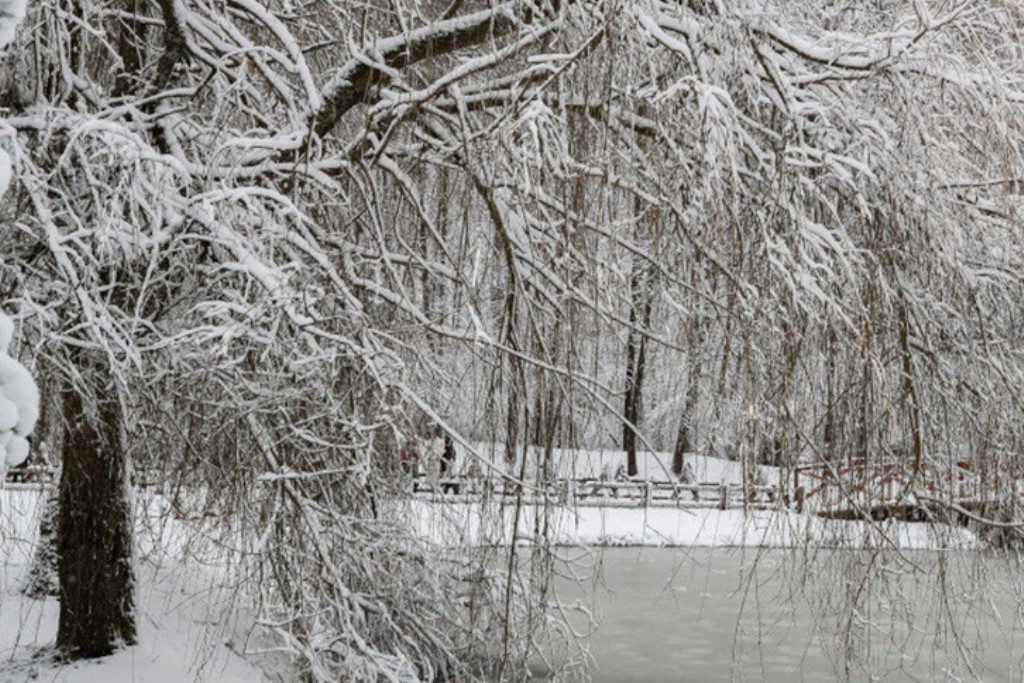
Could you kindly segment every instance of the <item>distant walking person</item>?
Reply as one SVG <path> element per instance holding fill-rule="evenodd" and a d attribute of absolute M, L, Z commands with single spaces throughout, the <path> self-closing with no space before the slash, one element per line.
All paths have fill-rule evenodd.
<path fill-rule="evenodd" d="M 411 480 L 412 484 L 412 489 L 415 493 L 419 488 L 420 471 L 419 454 L 414 442 L 410 441 L 399 452 L 401 472 L 407 480 Z"/>
<path fill-rule="evenodd" d="M 692 485 L 696 483 L 696 477 L 693 469 L 689 462 L 684 462 L 683 468 L 679 474 L 679 482 L 684 485 Z M 696 501 L 700 499 L 698 489 L 695 487 L 690 489 L 694 500 Z"/>
<path fill-rule="evenodd" d="M 441 467 L 442 492 L 446 492 L 450 489 L 454 494 L 459 494 L 459 485 L 457 481 L 447 480 L 446 477 L 450 471 L 453 477 L 455 473 L 456 452 L 451 437 L 446 435 L 444 438 L 444 449 L 441 458 L 440 469 Z"/>

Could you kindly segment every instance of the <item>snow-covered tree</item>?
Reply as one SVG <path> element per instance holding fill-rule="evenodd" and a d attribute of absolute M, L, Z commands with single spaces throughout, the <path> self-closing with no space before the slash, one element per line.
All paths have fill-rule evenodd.
<path fill-rule="evenodd" d="M 208 510 L 254 530 L 251 555 L 265 618 L 312 680 L 480 675 L 491 664 L 465 609 L 527 629 L 544 622 L 542 603 L 510 579 L 503 599 L 475 594 L 451 609 L 435 596 L 454 594 L 476 570 L 465 557 L 441 561 L 416 546 L 388 514 L 395 444 L 429 421 L 471 438 L 502 443 L 516 477 L 543 476 L 554 445 L 617 440 L 625 420 L 641 447 L 694 426 L 698 447 L 752 454 L 762 433 L 782 460 L 901 451 L 914 467 L 970 453 L 1007 459 L 1020 442 L 1020 240 L 1014 228 L 1019 212 L 1024 64 L 1017 53 L 1021 18 L 1015 2 L 807 3 L 784 0 L 505 3 L 173 2 L 109 5 L 41 0 L 31 5 L 18 46 L 7 58 L 2 100 L 17 180 L 4 212 L 1 283 L 31 329 L 39 360 L 58 372 L 73 433 L 65 440 L 62 525 L 87 508 L 125 520 L 125 454 L 185 478 Z M 521 668 L 534 640 L 504 628 L 503 659 Z M 646 379 L 636 401 L 622 401 L 638 375 L 623 363 L 629 349 L 645 349 Z M 550 567 L 542 524 L 528 566 Z M 130 576 L 124 576 L 110 603 L 130 613 Z M 117 522 L 115 542 L 127 566 L 129 526 Z M 522 566 L 514 545 L 502 566 Z"/>

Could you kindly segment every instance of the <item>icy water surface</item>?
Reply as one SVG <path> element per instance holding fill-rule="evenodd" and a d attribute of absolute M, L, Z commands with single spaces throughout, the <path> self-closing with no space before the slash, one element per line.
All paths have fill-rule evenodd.
<path fill-rule="evenodd" d="M 590 556 L 592 579 L 579 586 L 561 580 L 558 593 L 563 601 L 592 598 L 600 624 L 584 642 L 593 660 L 588 670 L 595 681 L 866 681 L 1022 681 L 1024 632 L 1021 627 L 1021 563 L 1002 554 L 919 552 L 909 553 L 854 551 L 611 548 Z M 561 681 L 580 678 L 570 672 L 559 677 Z"/>

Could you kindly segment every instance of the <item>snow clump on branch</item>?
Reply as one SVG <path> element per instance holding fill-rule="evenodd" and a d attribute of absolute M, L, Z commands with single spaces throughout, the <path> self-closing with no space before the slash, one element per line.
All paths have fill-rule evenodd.
<path fill-rule="evenodd" d="M 0 313 L 0 448 L 3 452 L 4 461 L 7 466 L 15 466 L 21 464 L 29 455 L 29 445 L 26 437 L 32 432 L 39 416 L 40 397 L 36 383 L 27 369 L 7 353 L 13 334 L 14 324 L 7 315 Z"/>
<path fill-rule="evenodd" d="M 2 56 L 6 48 L 14 39 L 16 27 L 25 16 L 26 0 L 0 0 L 0 56 Z M 10 158 L 6 151 L 0 148 L 0 198 L 2 198 L 12 179 L 13 172 Z"/>

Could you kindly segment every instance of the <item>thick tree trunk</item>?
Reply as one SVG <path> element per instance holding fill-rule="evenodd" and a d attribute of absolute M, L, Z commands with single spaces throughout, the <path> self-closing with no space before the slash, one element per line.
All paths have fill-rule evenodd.
<path fill-rule="evenodd" d="M 60 608 L 57 647 L 73 659 L 105 656 L 121 646 L 136 643 L 131 514 L 128 492 L 127 463 L 121 437 L 121 415 L 116 393 L 108 391 L 95 411 L 87 410 L 81 394 L 69 388 L 63 393 L 63 406 L 68 429 L 63 445 L 63 471 L 60 484 L 59 547 Z"/>

